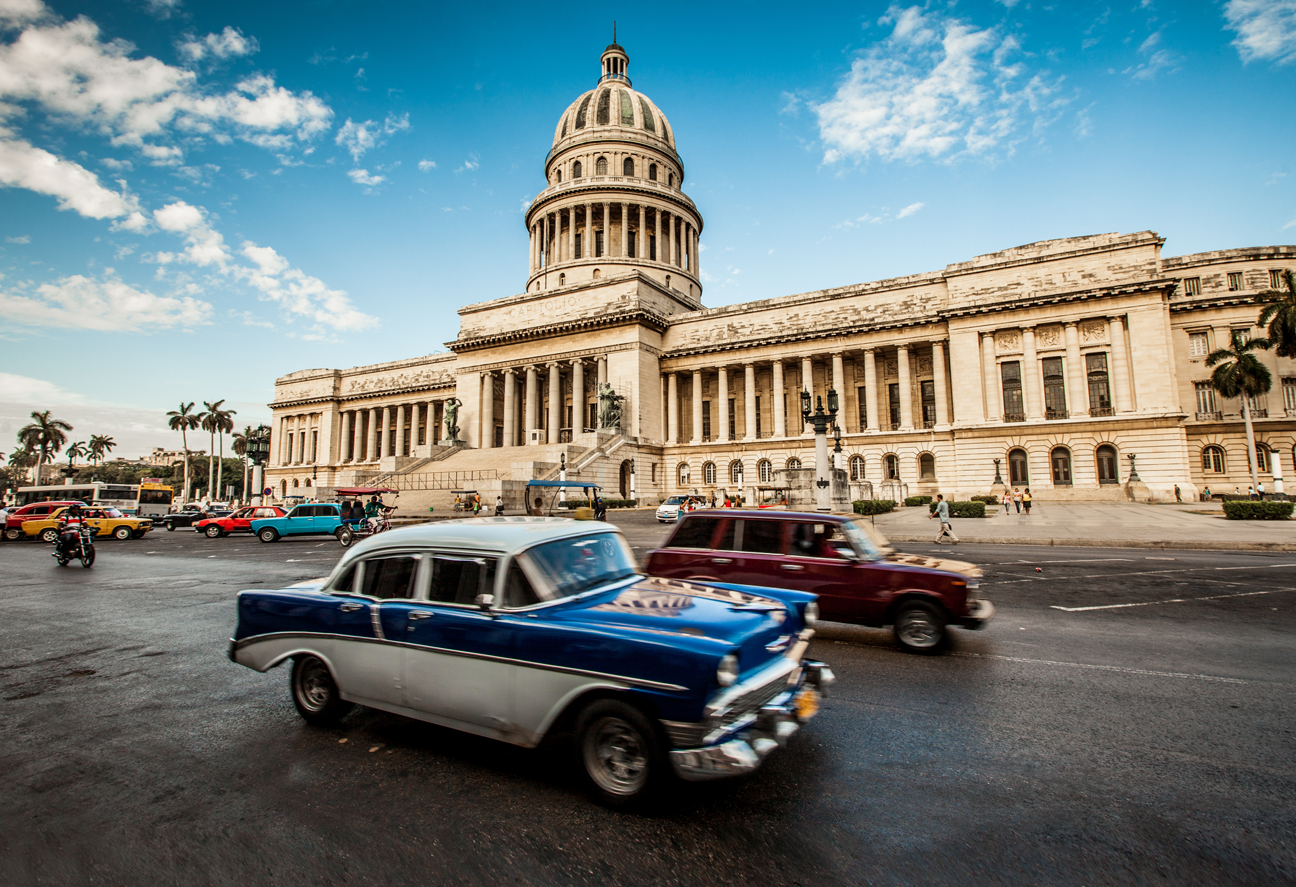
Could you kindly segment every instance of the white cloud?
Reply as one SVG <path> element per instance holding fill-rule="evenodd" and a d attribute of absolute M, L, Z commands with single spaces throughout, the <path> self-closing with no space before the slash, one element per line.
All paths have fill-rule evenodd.
<path fill-rule="evenodd" d="M 167 18 L 182 5 L 182 0 L 144 0 L 144 5 L 156 16 L 163 19 Z"/>
<path fill-rule="evenodd" d="M 0 22 L 12 26 L 22 25 L 41 20 L 48 16 L 48 10 L 40 0 L 0 0 Z"/>
<path fill-rule="evenodd" d="M 119 218 L 139 209 L 137 200 L 132 196 L 105 188 L 94 173 L 74 162 L 62 159 L 21 139 L 7 137 L 9 132 L 0 126 L 0 185 L 22 188 L 57 198 L 59 210 L 72 210 L 83 216 L 96 219 Z"/>
<path fill-rule="evenodd" d="M 221 34 L 209 33 L 200 39 L 191 38 L 179 44 L 178 49 L 181 55 L 196 63 L 205 59 L 220 60 L 256 53 L 259 49 L 259 44 L 255 37 L 247 37 L 235 28 L 227 26 Z"/>
<path fill-rule="evenodd" d="M 1272 60 L 1279 64 L 1289 64 L 1296 60 L 1296 0 L 1228 0 L 1223 11 L 1229 26 L 1237 35 L 1233 42 L 1244 62 L 1256 60 Z"/>
<path fill-rule="evenodd" d="M 157 296 L 150 292 L 138 290 L 118 280 L 96 280 L 79 274 L 37 287 L 34 293 L 0 292 L 0 316 L 20 325 L 122 332 L 147 332 L 179 326 L 189 327 L 207 322 L 212 312 L 211 304 L 190 297 L 176 298 Z"/>
<path fill-rule="evenodd" d="M 925 204 L 922 202 L 915 202 L 905 207 L 898 212 L 896 218 L 905 218 L 917 212 L 923 208 Z"/>
<path fill-rule="evenodd" d="M 811 106 L 817 115 L 826 164 L 848 157 L 914 160 L 925 157 L 952 159 L 968 155 L 985 155 L 1004 145 L 1011 150 L 1028 118 L 1038 132 L 1068 99 L 1059 95 L 1061 80 L 1049 82 L 1043 73 L 1029 74 L 1017 58 L 1020 47 L 1013 35 L 1001 36 L 996 28 L 979 29 L 962 20 L 937 13 L 924 14 L 918 7 L 903 9 L 892 6 L 879 23 L 893 25 L 892 34 L 852 62 L 851 70 L 829 101 Z"/>
<path fill-rule="evenodd" d="M 480 165 L 478 156 L 476 154 L 472 154 L 464 161 L 463 165 L 455 170 L 456 173 L 467 171 L 474 171 L 478 169 Z"/>
<path fill-rule="evenodd" d="M 6 242 L 16 244 L 28 244 L 32 241 L 29 235 L 22 235 L 20 236 L 6 236 Z"/>
<path fill-rule="evenodd" d="M 0 372 L 0 401 L 37 403 L 54 405 L 83 403 L 85 398 L 48 381 L 9 373 Z"/>
<path fill-rule="evenodd" d="M 347 172 L 348 177 L 354 182 L 366 186 L 374 186 L 387 181 L 386 176 L 376 175 L 370 175 L 366 169 L 354 169 Z"/>
<path fill-rule="evenodd" d="M 437 165 L 435 161 L 428 159 L 419 160 L 418 169 L 423 172 L 426 172 L 437 167 Z"/>
<path fill-rule="evenodd" d="M 378 326 L 378 319 L 356 309 L 345 292 L 328 288 L 322 281 L 293 268 L 271 248 L 257 246 L 250 241 L 243 244 L 241 252 L 257 264 L 258 272 L 249 270 L 241 276 L 267 298 L 279 303 L 293 316 L 305 319 L 312 323 L 310 338 L 321 338 L 333 332 L 366 330 Z"/>
<path fill-rule="evenodd" d="M 349 117 L 335 136 L 335 143 L 349 151 L 356 162 L 367 151 L 385 143 L 383 136 L 389 136 L 398 132 L 408 131 L 411 127 L 408 113 L 399 118 L 389 114 L 382 125 L 370 119 L 356 125 Z"/>

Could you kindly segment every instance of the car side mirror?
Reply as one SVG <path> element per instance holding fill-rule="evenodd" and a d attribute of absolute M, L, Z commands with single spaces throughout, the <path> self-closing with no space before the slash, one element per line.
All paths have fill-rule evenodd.
<path fill-rule="evenodd" d="M 492 609 L 494 602 L 494 594 L 484 594 L 477 595 L 474 602 L 481 610 L 488 612 Z"/>

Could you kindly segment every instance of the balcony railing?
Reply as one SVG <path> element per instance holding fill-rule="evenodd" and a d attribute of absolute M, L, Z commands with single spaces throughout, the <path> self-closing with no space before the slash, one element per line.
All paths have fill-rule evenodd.
<path fill-rule="evenodd" d="M 1069 414 L 1067 410 L 1048 408 L 1045 416 L 1046 420 L 1056 420 L 1069 418 Z"/>
<path fill-rule="evenodd" d="M 1195 415 L 1197 421 L 1222 421 L 1223 415 L 1221 411 L 1209 411 L 1205 412 L 1199 411 Z"/>
<path fill-rule="evenodd" d="M 773 430 L 758 430 L 757 435 L 757 439 L 765 439 L 772 438 L 774 434 Z"/>
<path fill-rule="evenodd" d="M 1252 419 L 1261 418 L 1268 418 L 1268 410 L 1264 409 L 1252 408 L 1250 411 Z"/>
<path fill-rule="evenodd" d="M 1101 407 L 1096 408 L 1091 408 L 1090 413 L 1091 417 L 1109 417 L 1114 416 L 1114 408 L 1108 407 L 1105 408 Z"/>
<path fill-rule="evenodd" d="M 1004 418 L 1004 422 L 1011 423 L 1021 423 L 1026 421 L 1026 418 L 1024 414 L 1016 413 L 1005 413 Z"/>
<path fill-rule="evenodd" d="M 924 419 L 922 422 L 922 427 L 925 429 L 933 429 L 936 423 L 934 419 Z"/>

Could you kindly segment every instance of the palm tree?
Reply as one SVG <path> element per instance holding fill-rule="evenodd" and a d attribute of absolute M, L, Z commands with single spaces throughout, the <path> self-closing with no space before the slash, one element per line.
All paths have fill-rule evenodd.
<path fill-rule="evenodd" d="M 51 410 L 33 411 L 31 415 L 32 422 L 20 429 L 18 433 L 18 440 L 25 448 L 38 454 L 33 477 L 39 483 L 41 468 L 47 459 L 59 453 L 67 439 L 66 432 L 73 430 L 73 426 L 64 421 L 50 418 Z"/>
<path fill-rule="evenodd" d="M 1258 318 L 1257 325 L 1263 327 L 1267 326 L 1268 338 L 1275 347 L 1276 355 L 1282 357 L 1296 357 L 1296 276 L 1291 269 L 1280 272 L 1280 276 L 1287 289 L 1271 289 L 1255 294 L 1255 301 L 1265 305 Z"/>
<path fill-rule="evenodd" d="M 102 461 L 107 453 L 114 449 L 116 445 L 114 440 L 111 436 L 103 435 L 92 435 L 88 443 L 89 455 L 92 462 L 97 462 Z"/>
<path fill-rule="evenodd" d="M 73 463 L 75 458 L 89 455 L 90 451 L 85 441 L 77 441 L 72 443 L 67 447 L 66 454 L 69 460 L 69 470 L 73 470 Z"/>
<path fill-rule="evenodd" d="M 168 425 L 171 430 L 180 430 L 182 434 L 183 447 L 185 452 L 184 469 L 184 484 L 182 502 L 188 502 L 190 498 L 189 463 L 189 450 L 187 444 L 187 430 L 199 428 L 199 417 L 192 412 L 194 405 L 193 401 L 186 404 L 181 401 L 179 411 L 171 411 L 167 412 L 168 420 Z"/>
<path fill-rule="evenodd" d="M 8 464 L 16 469 L 27 470 L 36 464 L 38 460 L 38 454 L 29 448 L 25 446 L 9 455 Z"/>
<path fill-rule="evenodd" d="M 234 429 L 232 417 L 237 411 L 221 409 L 225 399 L 214 402 L 204 402 L 206 410 L 199 414 L 201 427 L 211 435 L 211 450 L 209 454 L 209 478 L 208 495 L 210 499 L 214 493 L 218 499 L 220 478 L 218 471 L 216 435 L 220 434 L 220 455 L 223 459 L 223 434 Z"/>
<path fill-rule="evenodd" d="M 1225 397 L 1241 397 L 1241 408 L 1245 426 L 1249 466 L 1252 479 L 1252 487 L 1258 489 L 1258 479 L 1255 443 L 1249 401 L 1253 398 L 1270 390 L 1272 378 L 1269 370 L 1252 352 L 1257 349 L 1269 349 L 1273 344 L 1267 339 L 1261 338 L 1244 340 L 1242 331 L 1234 330 L 1231 335 L 1231 347 L 1214 351 L 1206 359 L 1206 365 L 1214 368 L 1210 380 L 1211 387 Z"/>

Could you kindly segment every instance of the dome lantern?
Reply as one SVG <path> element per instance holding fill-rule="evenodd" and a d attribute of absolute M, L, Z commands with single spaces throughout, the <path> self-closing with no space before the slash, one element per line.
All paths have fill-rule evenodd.
<path fill-rule="evenodd" d="M 616 27 L 614 22 L 614 40 L 604 51 L 601 57 L 601 74 L 598 82 L 616 81 L 624 83 L 627 87 L 633 87 L 628 74 L 628 55 L 624 49 L 616 43 Z"/>

